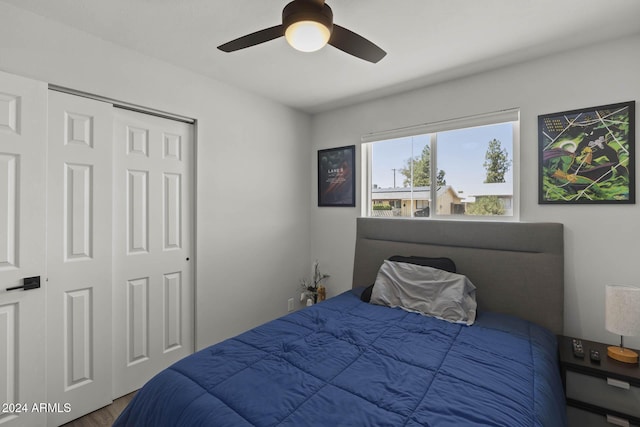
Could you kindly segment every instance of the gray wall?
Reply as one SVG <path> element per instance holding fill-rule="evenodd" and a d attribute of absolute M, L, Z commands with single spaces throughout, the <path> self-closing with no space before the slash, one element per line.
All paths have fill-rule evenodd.
<path fill-rule="evenodd" d="M 521 110 L 520 187 L 521 195 L 520 214 L 521 221 L 552 221 L 565 223 L 565 334 L 614 343 L 619 339 L 604 329 L 604 292 L 606 284 L 640 284 L 637 268 L 640 261 L 640 205 L 565 206 L 538 205 L 538 187 L 537 116 L 541 114 L 640 99 L 640 36 L 631 37 L 567 52 L 398 95 L 316 115 L 312 121 L 312 148 L 311 253 L 332 276 L 328 282 L 330 295 L 351 287 L 352 264 L 355 236 L 355 218 L 360 215 L 361 200 L 356 208 L 317 208 L 316 149 L 358 144 L 361 136 L 368 133 L 517 107 Z M 629 346 L 640 347 L 640 338 L 626 340 Z M 362 194 L 358 180 L 358 197 Z"/>
<path fill-rule="evenodd" d="M 288 298 L 298 292 L 298 280 L 310 271 L 308 194 L 311 178 L 308 171 L 310 120 L 308 116 L 265 99 L 123 48 L 0 2 L 0 70 L 63 86 L 182 115 L 197 118 L 197 347 L 201 348 L 286 313 Z"/>

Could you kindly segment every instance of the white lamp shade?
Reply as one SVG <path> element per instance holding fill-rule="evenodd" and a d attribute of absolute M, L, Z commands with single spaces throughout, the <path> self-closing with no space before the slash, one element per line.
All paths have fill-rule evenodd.
<path fill-rule="evenodd" d="M 640 288 L 631 286 L 606 285 L 606 300 L 605 325 L 607 330 L 621 336 L 633 336 L 640 335 Z"/>
<path fill-rule="evenodd" d="M 319 22 L 307 20 L 293 23 L 285 30 L 285 37 L 288 43 L 297 50 L 305 52 L 313 52 L 319 50 L 327 44 L 331 35 L 329 28 Z"/>

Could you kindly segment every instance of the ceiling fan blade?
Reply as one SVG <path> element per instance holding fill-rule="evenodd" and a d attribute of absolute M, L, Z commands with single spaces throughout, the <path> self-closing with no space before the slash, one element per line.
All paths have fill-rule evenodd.
<path fill-rule="evenodd" d="M 386 54 L 386 52 L 372 42 L 357 34 L 341 26 L 334 24 L 332 33 L 329 44 L 347 53 L 367 61 L 374 63 L 379 62 Z"/>
<path fill-rule="evenodd" d="M 253 46 L 275 39 L 284 35 L 284 30 L 282 25 L 278 25 L 255 32 L 236 39 L 221 45 L 217 48 L 225 52 L 232 52 Z"/>

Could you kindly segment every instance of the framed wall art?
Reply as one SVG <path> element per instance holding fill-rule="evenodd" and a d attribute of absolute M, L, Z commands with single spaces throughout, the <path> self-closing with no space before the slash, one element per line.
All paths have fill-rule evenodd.
<path fill-rule="evenodd" d="M 539 204 L 635 204 L 635 101 L 631 101 L 538 116 L 539 162 Z"/>
<path fill-rule="evenodd" d="M 342 147 L 320 150 L 318 150 L 318 206 L 339 207 L 355 207 L 355 146 Z"/>

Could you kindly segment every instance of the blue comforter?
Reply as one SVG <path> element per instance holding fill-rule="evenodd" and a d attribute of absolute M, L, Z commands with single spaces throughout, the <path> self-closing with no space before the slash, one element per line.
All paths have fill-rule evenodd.
<path fill-rule="evenodd" d="M 557 359 L 556 339 L 550 332 L 526 321 L 491 313 L 480 313 L 475 324 L 469 327 L 395 309 L 363 303 L 356 292 L 349 291 L 327 301 L 280 318 L 187 357 L 157 375 L 141 389 L 116 422 L 115 426 L 485 426 L 566 426 L 564 400 Z"/>

